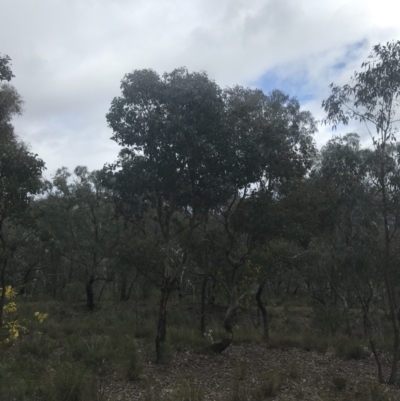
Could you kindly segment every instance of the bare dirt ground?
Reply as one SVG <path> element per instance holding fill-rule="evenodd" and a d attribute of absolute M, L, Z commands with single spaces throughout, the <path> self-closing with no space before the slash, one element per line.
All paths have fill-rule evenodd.
<path fill-rule="evenodd" d="M 244 344 L 246 345 L 233 345 L 220 355 L 205 355 L 191 350 L 175 354 L 167 364 L 156 364 L 150 361 L 144 361 L 144 371 L 140 380 L 136 382 L 107 382 L 106 387 L 107 399 L 117 401 L 144 400 L 148 392 L 149 386 L 159 390 L 160 400 L 169 395 L 181 383 L 185 381 L 192 381 L 203 394 L 205 400 L 233 400 L 233 389 L 238 380 L 245 393 L 249 393 L 260 385 L 260 375 L 264 372 L 271 371 L 280 372 L 285 377 L 280 392 L 269 400 L 284 401 L 304 399 L 309 401 L 342 400 L 368 400 L 363 393 L 363 389 L 368 382 L 372 383 L 376 382 L 376 366 L 372 358 L 363 360 L 342 360 L 329 351 L 325 354 L 295 349 L 284 350 L 270 349 L 260 345 Z M 400 399 L 400 390 L 394 387 L 381 385 L 382 393 L 391 394 L 390 399 L 395 401 Z M 345 390 L 340 391 L 335 388 L 332 382 L 333 378 L 343 378 L 347 381 Z M 241 401 L 247 398 L 240 398 Z"/>

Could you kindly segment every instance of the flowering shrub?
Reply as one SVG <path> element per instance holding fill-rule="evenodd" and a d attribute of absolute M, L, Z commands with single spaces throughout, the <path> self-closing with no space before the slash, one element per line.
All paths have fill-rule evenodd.
<path fill-rule="evenodd" d="M 17 294 L 16 290 L 11 286 L 7 286 L 5 290 L 5 298 L 8 302 L 3 306 L 3 312 L 5 320 L 2 329 L 5 333 L 4 339 L 0 339 L 0 343 L 7 344 L 19 338 L 21 333 L 26 332 L 26 327 L 20 324 L 16 318 L 14 319 L 12 318 L 18 310 L 18 306 L 14 300 Z M 35 312 L 34 315 L 38 320 L 40 324 L 48 317 L 48 313 Z M 0 287 L 0 293 L 2 290 Z"/>

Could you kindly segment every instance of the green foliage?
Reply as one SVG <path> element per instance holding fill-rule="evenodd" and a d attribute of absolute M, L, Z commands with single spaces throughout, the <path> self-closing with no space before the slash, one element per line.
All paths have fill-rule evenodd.
<path fill-rule="evenodd" d="M 5 55 L 0 55 L 0 82 L 5 80 L 6 81 L 10 81 L 14 76 L 10 67 L 10 62 L 11 60 L 9 56 Z"/>

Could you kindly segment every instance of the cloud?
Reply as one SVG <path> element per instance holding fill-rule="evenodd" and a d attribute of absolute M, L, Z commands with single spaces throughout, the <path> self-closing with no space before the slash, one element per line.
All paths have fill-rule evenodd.
<path fill-rule="evenodd" d="M 374 44 L 398 38 L 400 31 L 396 18 L 400 7 L 388 0 L 324 0 L 221 0 L 217 2 L 209 0 L 133 0 L 3 0 L 0 18 L 0 52 L 11 56 L 16 77 L 12 82 L 26 100 L 25 114 L 15 121 L 17 131 L 45 161 L 50 174 L 63 165 L 72 169 L 77 165 L 87 165 L 91 170 L 116 159 L 118 148 L 110 139 L 111 132 L 106 123 L 105 116 L 113 98 L 119 95 L 119 85 L 123 75 L 135 69 L 152 68 L 161 73 L 184 65 L 193 71 L 205 70 L 221 86 L 237 84 L 262 87 L 266 92 L 276 87 L 298 97 L 304 107 L 312 111 L 317 119 L 324 118 L 320 102 L 329 95 L 330 82 L 345 83 L 366 57 Z M 321 127 L 316 141 L 322 145 L 332 134 L 329 127 Z"/>

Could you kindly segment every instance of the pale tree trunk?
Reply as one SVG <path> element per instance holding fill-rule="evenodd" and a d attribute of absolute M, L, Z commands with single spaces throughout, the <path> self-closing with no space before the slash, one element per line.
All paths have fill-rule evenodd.
<path fill-rule="evenodd" d="M 225 338 L 221 342 L 214 343 L 210 346 L 211 350 L 217 353 L 221 353 L 227 348 L 228 348 L 232 341 L 233 337 L 233 328 L 234 324 L 233 320 L 235 316 L 238 304 L 237 287 L 236 283 L 231 287 L 230 298 L 230 304 L 224 319 L 224 326 L 226 334 Z"/>

